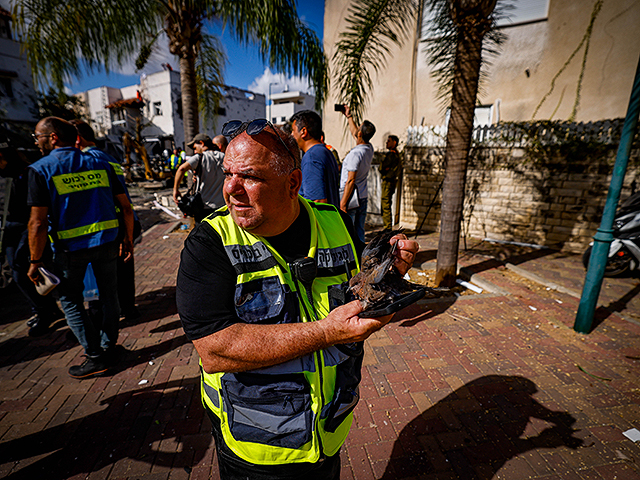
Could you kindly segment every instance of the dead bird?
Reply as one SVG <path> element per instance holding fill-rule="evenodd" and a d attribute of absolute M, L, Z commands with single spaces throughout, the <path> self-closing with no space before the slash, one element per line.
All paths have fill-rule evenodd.
<path fill-rule="evenodd" d="M 350 290 L 362 303 L 364 310 L 377 309 L 389 305 L 405 294 L 421 289 L 430 297 L 439 297 L 450 291 L 448 288 L 431 288 L 405 280 L 393 265 L 397 242 L 392 245 L 388 242 L 393 236 L 403 232 L 402 228 L 398 230 L 384 231 L 374 238 L 365 248 L 362 254 L 361 271 L 350 280 L 349 285 Z"/>

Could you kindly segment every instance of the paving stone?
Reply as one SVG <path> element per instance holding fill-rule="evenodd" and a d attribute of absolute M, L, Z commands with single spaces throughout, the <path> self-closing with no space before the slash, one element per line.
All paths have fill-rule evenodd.
<path fill-rule="evenodd" d="M 620 433 L 640 426 L 640 393 L 637 381 L 640 376 L 640 325 L 624 320 L 640 311 L 637 278 L 606 279 L 600 296 L 599 322 L 589 336 L 572 331 L 578 300 L 505 270 L 487 255 L 464 255 L 466 266 L 507 293 L 499 295 L 465 295 L 456 301 L 413 305 L 366 342 L 363 375 L 353 428 L 342 451 L 342 479 L 389 479 L 456 480 L 461 478 L 574 480 L 572 479 L 640 479 L 640 448 Z M 137 301 L 144 318 L 134 324 L 121 323 L 120 343 L 128 350 L 121 364 L 108 376 L 80 382 L 67 376 L 68 366 L 82 363 L 81 348 L 66 339 L 67 328 L 62 321 L 54 333 L 30 340 L 22 317 L 7 319 L 0 328 L 6 339 L 0 347 L 0 477 L 27 476 L 40 479 L 45 471 L 65 472 L 66 478 L 113 479 L 218 479 L 217 462 L 208 419 L 201 406 L 197 352 L 184 336 L 175 307 L 175 277 L 185 232 L 167 233 L 169 225 L 158 225 L 147 231 L 136 251 Z M 510 262 L 546 280 L 580 292 L 584 274 L 579 256 L 547 253 Z M 419 235 L 420 243 L 437 245 L 437 234 Z M 81 462 L 72 462 L 66 451 L 86 452 Z M 17 458 L 7 462 L 5 451 Z"/>

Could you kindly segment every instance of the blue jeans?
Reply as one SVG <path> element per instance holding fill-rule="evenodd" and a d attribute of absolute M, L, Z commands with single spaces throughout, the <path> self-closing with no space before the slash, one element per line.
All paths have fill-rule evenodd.
<path fill-rule="evenodd" d="M 356 208 L 346 211 L 352 220 L 356 234 L 360 240 L 364 243 L 365 241 L 365 223 L 367 211 L 367 206 L 368 200 L 368 198 L 360 199 L 360 206 Z"/>
<path fill-rule="evenodd" d="M 111 242 L 102 246 L 70 252 L 56 252 L 55 261 L 57 269 L 63 276 L 59 289 L 60 300 L 68 325 L 90 358 L 97 358 L 106 350 L 116 345 L 118 334 L 118 324 L 120 312 L 117 290 L 117 261 L 119 246 L 117 242 Z M 91 317 L 84 307 L 84 300 L 83 293 L 85 272 L 89 263 L 91 263 L 98 288 L 102 313 L 101 319 Z"/>

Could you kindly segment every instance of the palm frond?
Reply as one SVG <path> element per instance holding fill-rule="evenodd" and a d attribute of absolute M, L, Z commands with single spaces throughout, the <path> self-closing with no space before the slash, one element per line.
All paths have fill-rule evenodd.
<path fill-rule="evenodd" d="M 426 56 L 429 64 L 433 67 L 433 75 L 438 86 L 438 93 L 437 98 L 443 107 L 448 107 L 454 76 L 454 69 L 456 53 L 456 46 L 460 35 L 464 34 L 454 22 L 450 10 L 450 0 L 429 0 L 426 6 L 425 22 L 423 28 L 425 38 L 422 42 L 423 46 L 423 52 Z M 511 1 L 499 1 L 489 19 L 490 24 L 488 31 L 483 40 L 482 65 L 479 88 L 482 93 L 482 86 L 487 77 L 487 67 L 491 65 L 491 60 L 498 54 L 506 36 L 503 31 L 497 28 L 498 22 L 506 17 L 512 6 Z"/>
<path fill-rule="evenodd" d="M 40 87 L 53 86 L 61 90 L 65 81 L 72 77 L 81 77 L 83 65 L 90 72 L 102 67 L 108 72 L 115 64 L 120 64 L 137 54 L 141 44 L 148 40 L 148 33 L 158 31 L 161 26 L 157 12 L 157 0 L 94 0 L 90 2 L 69 2 L 65 0 L 17 0 L 14 5 L 13 14 L 19 37 L 24 44 L 31 67 L 36 85 Z"/>
<path fill-rule="evenodd" d="M 224 70 L 227 62 L 227 58 L 221 42 L 219 38 L 208 34 L 203 34 L 196 62 L 197 88 L 198 104 L 205 126 L 213 126 L 218 109 L 222 99 L 222 88 L 224 84 Z"/>
<path fill-rule="evenodd" d="M 325 99 L 328 85 L 328 68 L 322 45 L 316 34 L 298 18 L 294 0 L 234 0 L 220 3 L 218 15 L 230 28 L 231 33 L 240 43 L 257 45 L 264 61 L 273 69 L 292 75 L 307 76 L 315 90 L 316 107 L 320 106 Z"/>
<path fill-rule="evenodd" d="M 386 66 L 388 56 L 393 45 L 401 46 L 406 39 L 415 19 L 419 2 L 415 0 L 355 0 L 348 9 L 347 26 L 345 32 L 341 33 L 336 52 L 333 58 L 338 86 L 342 101 L 348 105 L 357 122 L 362 118 L 373 87 L 372 72 L 376 74 Z"/>

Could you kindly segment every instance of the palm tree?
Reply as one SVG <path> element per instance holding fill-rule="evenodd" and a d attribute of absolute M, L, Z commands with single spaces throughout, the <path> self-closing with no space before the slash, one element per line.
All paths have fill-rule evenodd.
<path fill-rule="evenodd" d="M 494 28 L 502 10 L 496 10 L 497 0 L 356 0 L 350 5 L 346 31 L 342 33 L 334 58 L 339 95 L 350 108 L 356 118 L 361 118 L 374 84 L 370 71 L 376 72 L 383 68 L 392 44 L 402 45 L 415 27 L 422 24 L 423 1 L 429 10 L 431 40 L 425 42 L 425 49 L 439 84 L 441 100 L 450 100 L 451 109 L 445 153 L 445 178 L 443 184 L 441 226 L 437 260 L 436 283 L 441 286 L 451 286 L 455 284 L 457 260 L 467 166 L 480 73 L 484 55 L 497 53 L 495 47 L 502 42 L 503 36 Z"/>
<path fill-rule="evenodd" d="M 315 33 L 305 26 L 297 16 L 295 0 L 239 0 L 227 1 L 205 0 L 107 0 L 78 1 L 58 0 L 16 0 L 13 12 L 37 85 L 48 84 L 60 89 L 68 78 L 81 76 L 82 66 L 91 71 L 102 68 L 107 71 L 136 57 L 136 68 L 141 69 L 147 61 L 155 43 L 166 34 L 170 52 L 179 58 L 185 139 L 191 139 L 199 130 L 201 110 L 205 121 L 211 120 L 221 93 L 226 58 L 219 38 L 206 32 L 206 22 L 222 21 L 232 35 L 243 44 L 257 44 L 264 60 L 272 68 L 291 74 L 308 76 L 315 89 L 318 105 L 323 101 L 327 86 L 327 66 L 322 47 Z"/>

